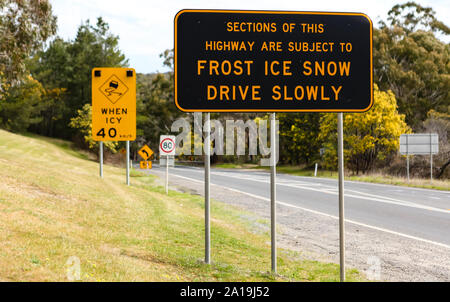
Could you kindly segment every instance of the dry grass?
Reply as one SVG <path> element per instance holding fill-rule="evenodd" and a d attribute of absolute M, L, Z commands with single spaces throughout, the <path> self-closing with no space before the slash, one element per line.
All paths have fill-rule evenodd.
<path fill-rule="evenodd" d="M 279 260 L 281 277 L 274 277 L 266 272 L 270 267 L 269 235 L 261 236 L 250 232 L 247 224 L 236 209 L 214 202 L 212 209 L 212 252 L 214 264 L 209 266 L 202 263 L 203 253 L 203 202 L 202 197 L 173 192 L 166 196 L 163 189 L 153 185 L 153 178 L 133 172 L 131 187 L 126 186 L 124 169 L 105 165 L 103 180 L 98 178 L 98 164 L 87 159 L 87 155 L 70 149 L 70 144 L 59 140 L 20 136 L 0 130 L 0 247 L 0 281 L 67 281 L 67 260 L 73 255 L 81 260 L 81 281 L 271 281 L 276 280 L 337 281 L 339 277 L 338 265 L 301 260 L 300 255 L 285 251 Z M 361 276 L 354 270 L 349 270 L 349 280 L 360 280 Z"/>
<path fill-rule="evenodd" d="M 345 178 L 349 180 L 368 182 L 375 183 L 387 184 L 412 187 L 433 189 L 450 191 L 450 180 L 446 179 L 447 180 L 432 179 L 434 180 L 419 178 L 412 178 L 408 181 L 406 178 L 374 173 L 374 174 L 363 175 L 357 176 L 349 176 Z"/>

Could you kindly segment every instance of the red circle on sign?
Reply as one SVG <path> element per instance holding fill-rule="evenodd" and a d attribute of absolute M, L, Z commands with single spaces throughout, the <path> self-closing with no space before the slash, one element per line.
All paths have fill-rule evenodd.
<path fill-rule="evenodd" d="M 165 138 L 165 139 L 161 141 L 160 146 L 161 150 L 166 153 L 171 153 L 174 149 L 175 148 L 175 144 L 172 139 L 169 138 Z M 173 148 L 167 151 L 165 150 L 164 149 L 162 146 L 165 141 L 167 141 L 168 139 L 171 143 L 172 141 L 172 144 Z"/>

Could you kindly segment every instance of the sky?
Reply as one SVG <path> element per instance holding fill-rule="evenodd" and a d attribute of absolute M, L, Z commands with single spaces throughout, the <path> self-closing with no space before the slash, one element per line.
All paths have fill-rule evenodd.
<path fill-rule="evenodd" d="M 159 56 L 164 50 L 173 48 L 173 22 L 175 14 L 182 9 L 238 9 L 263 10 L 314 11 L 359 12 L 367 14 L 376 26 L 379 20 L 386 20 L 387 13 L 395 4 L 407 2 L 407 0 L 373 0 L 369 1 L 359 0 L 321 0 L 311 1 L 289 0 L 189 0 L 51 0 L 54 14 L 58 17 L 58 35 L 63 38 L 73 40 L 80 24 L 88 19 L 94 24 L 97 17 L 101 16 L 110 26 L 110 31 L 120 37 L 119 47 L 129 60 L 129 65 L 141 73 L 163 72 L 168 70 L 163 65 L 163 61 Z M 450 5 L 449 0 L 415 0 L 423 6 L 431 6 L 436 12 L 437 18 L 450 26 Z"/>

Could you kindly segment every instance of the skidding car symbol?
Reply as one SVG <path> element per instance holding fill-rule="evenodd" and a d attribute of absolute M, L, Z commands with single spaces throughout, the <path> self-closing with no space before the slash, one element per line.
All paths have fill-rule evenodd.
<path fill-rule="evenodd" d="M 123 94 L 114 90 L 116 90 L 118 88 L 119 84 L 117 81 L 111 80 L 109 84 L 109 87 L 105 89 L 105 91 L 108 95 L 109 96 L 113 95 L 111 94 L 116 94 L 121 96 Z"/>

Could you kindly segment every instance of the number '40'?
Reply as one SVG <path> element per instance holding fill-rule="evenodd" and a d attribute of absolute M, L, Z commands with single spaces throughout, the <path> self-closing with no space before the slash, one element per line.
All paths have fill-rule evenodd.
<path fill-rule="evenodd" d="M 108 136 L 112 138 L 114 138 L 117 134 L 117 132 L 115 128 L 110 128 L 108 131 Z M 105 128 L 101 128 L 97 133 L 97 134 L 95 135 L 100 136 L 103 138 L 105 138 L 106 134 L 105 133 Z"/>

